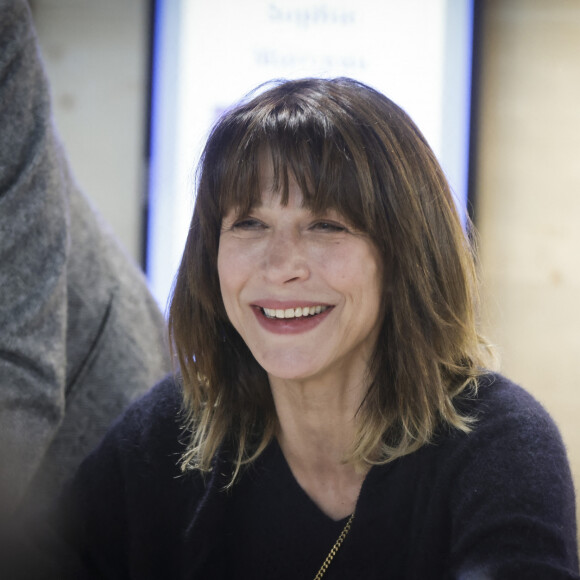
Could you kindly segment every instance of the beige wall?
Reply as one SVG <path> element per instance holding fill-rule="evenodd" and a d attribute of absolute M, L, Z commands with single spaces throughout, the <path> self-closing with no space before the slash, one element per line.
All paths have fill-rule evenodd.
<path fill-rule="evenodd" d="M 480 159 L 478 167 L 479 225 L 485 300 L 487 304 L 487 335 L 499 346 L 503 372 L 524 386 L 543 402 L 558 423 L 567 445 L 578 490 L 580 482 L 580 2 L 576 0 L 486 0 L 485 5 L 483 67 L 479 143 Z"/>
<path fill-rule="evenodd" d="M 146 120 L 148 17 L 148 2 L 144 0 L 29 0 L 32 10 L 52 88 L 55 118 L 78 182 L 102 213 L 131 255 L 139 262 L 141 255 L 141 224 L 145 174 L 144 144 Z"/>

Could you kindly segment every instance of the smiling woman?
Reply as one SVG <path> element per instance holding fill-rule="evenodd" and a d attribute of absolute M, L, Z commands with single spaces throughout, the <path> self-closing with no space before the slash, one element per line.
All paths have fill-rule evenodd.
<path fill-rule="evenodd" d="M 556 427 L 541 406 L 519 387 L 485 368 L 486 345 L 476 330 L 476 284 L 472 254 L 441 168 L 419 130 L 402 110 L 382 94 L 352 79 L 282 81 L 263 87 L 223 115 L 211 133 L 201 161 L 196 205 L 171 304 L 169 333 L 180 370 L 132 407 L 83 465 L 63 499 L 60 521 L 66 523 L 62 536 L 73 557 L 65 562 L 74 577 L 136 578 L 390 578 L 418 580 L 492 578 L 578 579 L 574 494 L 566 454 Z"/>
<path fill-rule="evenodd" d="M 335 452 L 336 459 L 347 459 L 364 472 L 371 464 L 391 461 L 429 441 L 440 419 L 467 432 L 470 420 L 453 405 L 452 398 L 476 382 L 485 352 L 474 325 L 476 283 L 472 259 L 445 177 L 419 130 L 401 109 L 377 91 L 351 80 L 324 81 L 312 79 L 275 85 L 232 110 L 215 127 L 201 160 L 196 209 L 172 301 L 170 325 L 192 407 L 206 409 L 193 420 L 206 416 L 208 429 L 194 429 L 195 437 L 208 437 L 191 446 L 188 461 L 205 471 L 225 433 L 251 431 L 237 438 L 238 466 L 268 442 L 278 428 L 279 408 L 273 406 L 272 364 L 287 378 L 305 364 L 321 364 L 325 356 L 333 371 L 309 393 L 349 391 L 352 405 L 347 414 L 354 432 L 347 448 Z M 320 319 L 309 320 L 309 334 L 291 339 L 274 335 L 273 328 L 300 328 L 301 322 L 281 325 L 256 314 L 255 300 L 261 306 L 276 309 L 315 305 L 333 307 Z M 243 413 L 229 408 L 217 386 L 226 384 L 234 363 Z M 351 344 L 358 370 L 350 372 L 345 355 Z M 195 386 L 200 375 L 217 388 L 201 392 Z M 233 283 L 246 286 L 239 288 L 235 310 L 230 292 Z M 265 425 L 255 449 L 255 424 Z M 207 329 L 212 327 L 225 341 L 209 336 Z M 196 352 L 206 352 L 207 356 L 191 358 Z M 258 332 L 264 348 L 258 347 Z M 268 408 L 255 406 L 261 400 Z"/>

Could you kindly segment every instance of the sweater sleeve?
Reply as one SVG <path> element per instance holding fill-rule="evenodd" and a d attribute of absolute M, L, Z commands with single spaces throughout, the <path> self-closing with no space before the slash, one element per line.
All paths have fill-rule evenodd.
<path fill-rule="evenodd" d="M 41 65 L 28 7 L 23 0 L 0 0 L 0 401 L 0 495 L 6 504 L 15 504 L 33 476 L 62 420 L 64 412 L 66 360 L 66 268 L 68 248 L 67 202 L 63 190 L 59 151 L 51 124 L 48 89 Z"/>
<path fill-rule="evenodd" d="M 574 488 L 564 446 L 557 428 L 546 412 L 529 394 L 499 377 L 481 388 L 483 403 L 476 427 L 459 448 L 455 462 L 456 472 L 450 477 L 451 493 L 451 528 L 452 532 L 451 577 L 458 580 L 487 579 L 549 580 L 578 578 L 578 564 Z"/>

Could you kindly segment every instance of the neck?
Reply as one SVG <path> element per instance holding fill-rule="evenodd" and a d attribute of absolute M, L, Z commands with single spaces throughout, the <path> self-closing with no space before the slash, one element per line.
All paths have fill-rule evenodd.
<path fill-rule="evenodd" d="M 285 457 L 297 481 L 318 507 L 331 518 L 339 520 L 353 512 L 366 471 L 344 461 L 355 437 L 355 416 L 363 396 L 362 384 L 349 384 L 345 381 L 333 383 L 289 381 L 271 378 L 271 386 L 279 421 L 279 443 Z"/>

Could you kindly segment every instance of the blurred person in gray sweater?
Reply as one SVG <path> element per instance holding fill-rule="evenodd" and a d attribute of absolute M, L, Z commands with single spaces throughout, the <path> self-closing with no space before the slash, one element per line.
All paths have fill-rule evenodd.
<path fill-rule="evenodd" d="M 0 504 L 0 510 L 13 513 L 19 505 L 48 502 L 84 456 L 95 446 L 114 418 L 137 396 L 146 391 L 169 370 L 164 319 L 148 289 L 142 272 L 126 255 L 74 181 L 53 123 L 49 90 L 28 5 L 24 0 L 0 0 Z"/>

